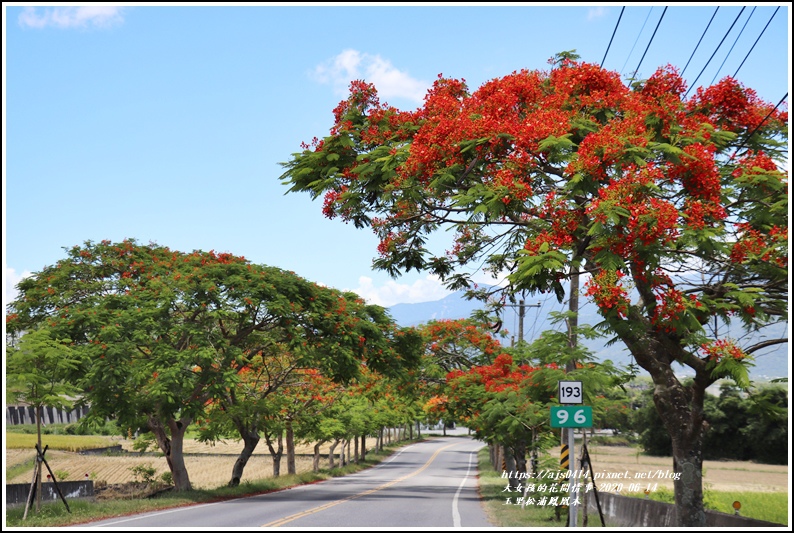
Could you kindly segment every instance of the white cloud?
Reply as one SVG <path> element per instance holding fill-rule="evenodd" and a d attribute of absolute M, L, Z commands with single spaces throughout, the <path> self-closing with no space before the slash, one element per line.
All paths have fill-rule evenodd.
<path fill-rule="evenodd" d="M 595 7 L 588 10 L 587 17 L 588 21 L 597 19 L 602 18 L 607 14 L 607 9 L 603 7 Z"/>
<path fill-rule="evenodd" d="M 399 70 L 389 61 L 378 55 L 367 54 L 349 48 L 315 68 L 310 75 L 314 80 L 320 83 L 333 85 L 336 94 L 347 95 L 349 84 L 352 80 L 362 79 L 375 85 L 379 95 L 384 101 L 397 97 L 422 102 L 427 90 L 432 86 L 430 82 L 415 79 L 406 72 Z"/>
<path fill-rule="evenodd" d="M 429 275 L 425 278 L 416 280 L 413 284 L 401 284 L 389 279 L 386 284 L 378 287 L 374 285 L 371 278 L 364 276 L 359 277 L 359 287 L 351 290 L 363 298 L 370 304 L 388 307 L 400 303 L 415 303 L 439 300 L 451 294 L 436 276 Z"/>
<path fill-rule="evenodd" d="M 15 269 L 6 267 L 3 278 L 4 282 L 3 293 L 3 304 L 5 309 L 7 304 L 16 299 L 18 292 L 16 289 L 16 285 L 23 279 L 28 277 L 33 273 L 26 271 L 21 274 L 22 275 L 16 273 Z"/>
<path fill-rule="evenodd" d="M 77 7 L 61 7 L 39 10 L 33 7 L 26 7 L 17 20 L 21 26 L 35 28 L 55 27 L 60 28 L 83 28 L 90 26 L 106 28 L 123 22 L 123 8 L 116 6 L 81 6 Z"/>

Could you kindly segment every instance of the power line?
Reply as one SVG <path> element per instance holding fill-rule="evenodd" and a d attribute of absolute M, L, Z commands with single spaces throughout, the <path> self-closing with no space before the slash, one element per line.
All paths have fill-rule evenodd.
<path fill-rule="evenodd" d="M 634 44 L 631 49 L 627 58 L 623 66 L 620 71 L 622 75 L 624 71 L 625 67 L 628 62 L 639 39 L 642 33 L 651 13 L 653 9 L 653 5 L 649 11 L 643 24 L 638 34 Z"/>
<path fill-rule="evenodd" d="M 600 66 L 603 67 L 603 65 L 614 38 L 624 11 L 625 10 L 625 6 L 622 7 L 622 8 L 611 38 L 610 40 L 606 51 L 604 57 L 601 62 Z"/>
<path fill-rule="evenodd" d="M 720 71 L 724 65 L 742 34 L 744 30 L 749 22 L 757 6 L 752 8 L 753 9 L 748 17 L 734 42 L 725 58 L 718 69 L 710 83 L 712 86 L 714 82 Z"/>
<path fill-rule="evenodd" d="M 719 9 L 719 5 L 715 10 L 709 22 L 706 27 L 690 57 L 681 73 L 682 78 L 688 66 L 694 56 L 706 33 L 710 25 Z"/>
<path fill-rule="evenodd" d="M 650 40 L 641 58 L 639 63 L 632 76 L 633 79 L 635 77 L 646 54 L 650 46 L 653 41 L 657 31 L 666 12 L 667 7 L 666 5 L 658 22 Z"/>
<path fill-rule="evenodd" d="M 746 60 L 749 56 L 753 49 L 760 39 L 764 33 L 774 17 L 780 8 L 780 6 L 778 6 L 772 16 L 767 23 L 759 36 L 756 40 L 739 66 L 733 76 L 735 78 L 741 68 Z"/>
<path fill-rule="evenodd" d="M 736 18 L 727 31 L 725 35 L 720 42 L 714 52 L 706 63 L 701 71 L 692 83 L 687 91 L 684 95 L 685 99 L 691 89 L 691 88 L 695 86 L 696 82 L 703 73 L 711 61 L 734 26 L 743 12 L 745 8 L 743 6 Z"/>

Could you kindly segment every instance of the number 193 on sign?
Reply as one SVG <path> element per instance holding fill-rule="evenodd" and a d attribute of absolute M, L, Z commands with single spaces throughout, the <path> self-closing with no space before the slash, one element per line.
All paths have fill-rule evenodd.
<path fill-rule="evenodd" d="M 570 428 L 587 428 L 592 427 L 592 407 L 588 406 L 551 406 L 551 427 Z"/>

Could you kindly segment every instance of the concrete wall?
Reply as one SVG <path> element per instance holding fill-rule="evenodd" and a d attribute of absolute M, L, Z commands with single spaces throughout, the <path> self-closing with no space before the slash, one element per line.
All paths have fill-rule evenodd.
<path fill-rule="evenodd" d="M 77 498 L 94 498 L 94 483 L 91 479 L 87 481 L 68 481 L 58 482 L 61 493 L 67 500 Z M 6 484 L 6 504 L 10 506 L 13 505 L 25 505 L 30 492 L 31 484 L 27 483 L 23 484 Z M 42 502 L 61 501 L 54 483 L 50 482 L 42 482 Z"/>
<path fill-rule="evenodd" d="M 675 505 L 656 501 L 618 495 L 610 493 L 599 493 L 598 497 L 606 525 L 610 527 L 650 527 L 654 528 L 671 527 L 676 527 Z M 782 525 L 714 511 L 706 510 L 706 527 L 781 527 Z M 594 495 L 591 491 L 588 495 L 588 523 L 601 525 Z"/>

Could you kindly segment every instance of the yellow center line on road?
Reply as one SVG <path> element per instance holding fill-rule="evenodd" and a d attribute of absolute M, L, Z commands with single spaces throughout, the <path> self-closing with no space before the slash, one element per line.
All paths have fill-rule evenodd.
<path fill-rule="evenodd" d="M 338 500 L 304 511 L 300 512 L 284 518 L 265 524 L 260 527 L 278 527 L 302 517 L 306 516 L 328 509 L 332 507 L 358 498 L 364 496 L 372 494 L 406 480 L 420 473 L 426 469 L 442 451 L 459 444 L 460 443 L 453 443 L 437 450 L 423 466 L 416 471 L 372 489 Z"/>

